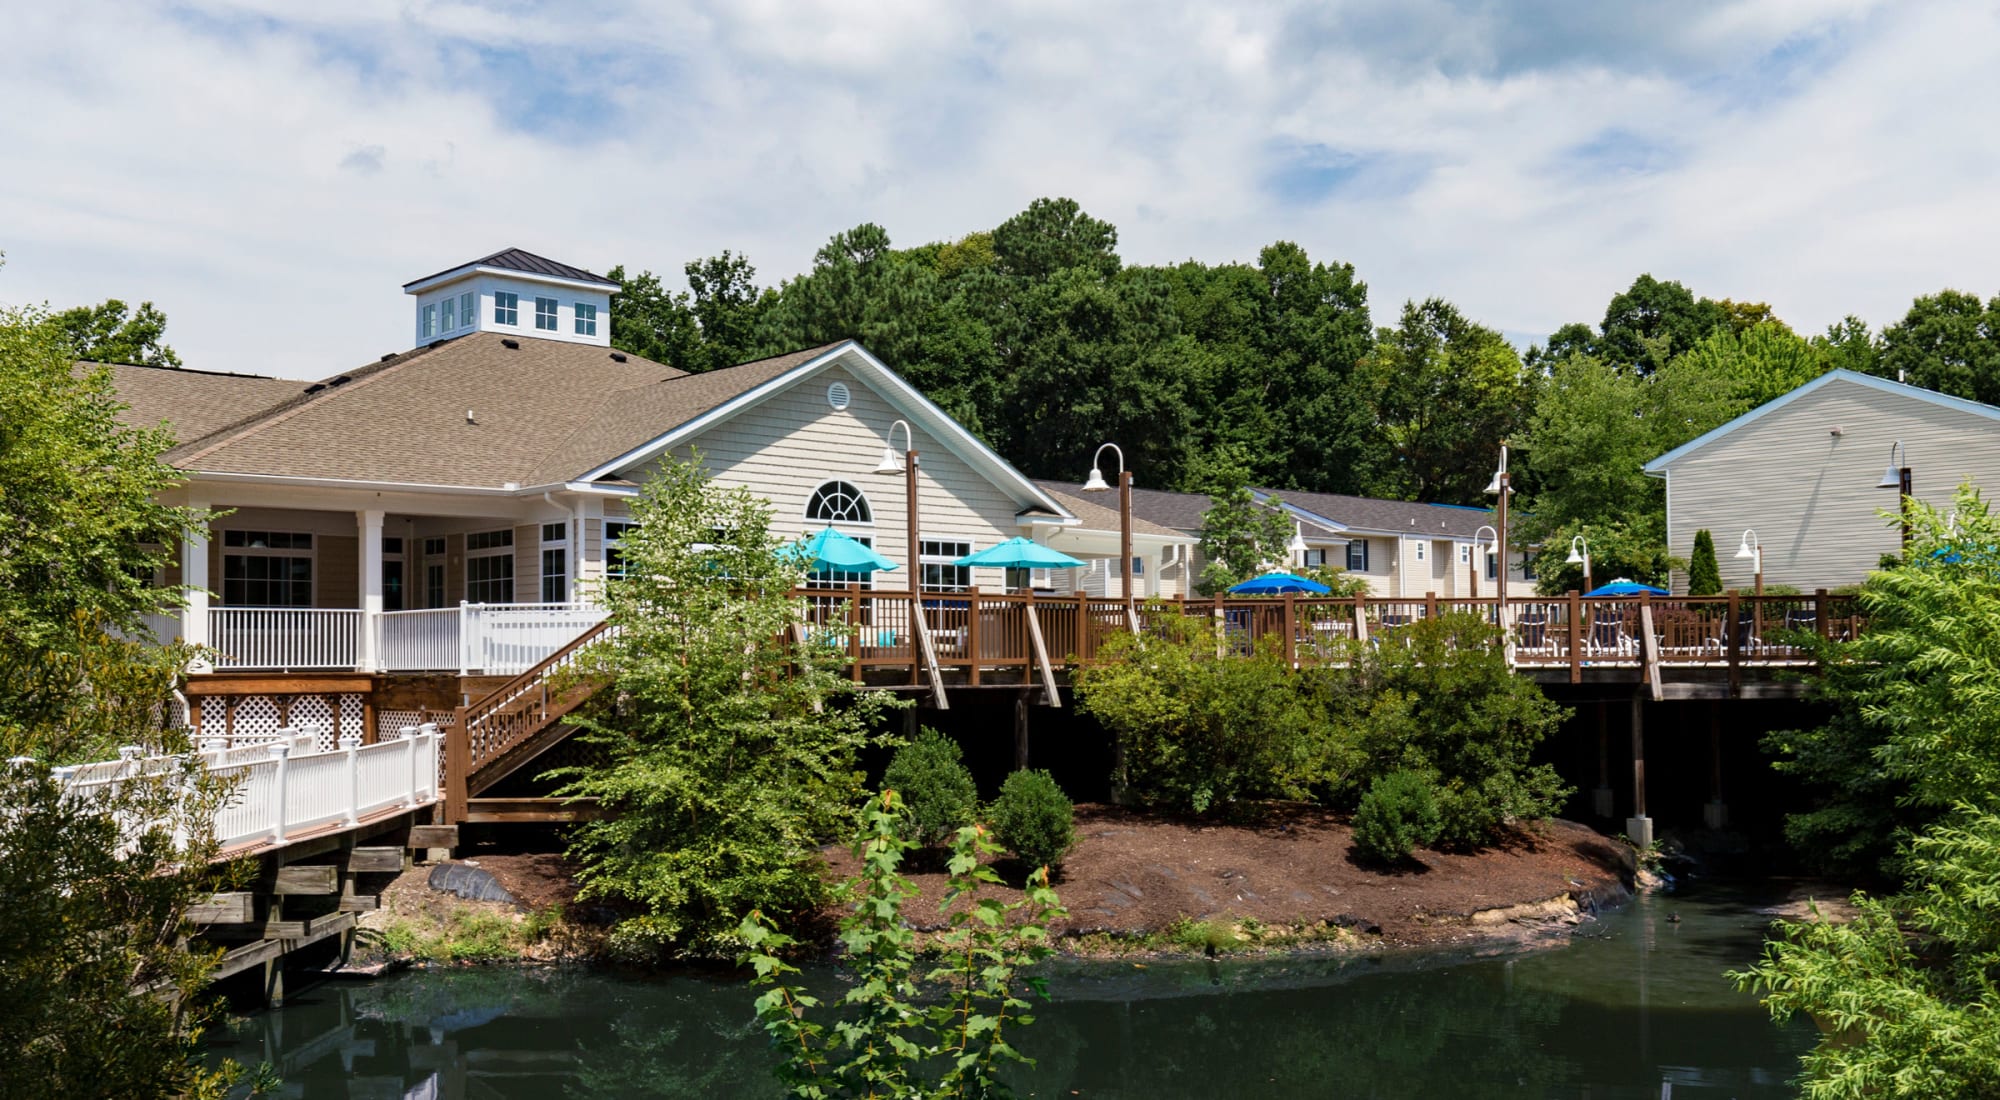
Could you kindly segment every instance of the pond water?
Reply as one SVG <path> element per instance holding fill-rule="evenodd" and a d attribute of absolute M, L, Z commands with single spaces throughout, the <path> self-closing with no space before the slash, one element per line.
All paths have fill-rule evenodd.
<path fill-rule="evenodd" d="M 1052 1002 L 1017 1041 L 1039 1064 L 1019 1076 L 1022 1096 L 1115 1098 L 1554 1097 L 1676 1100 L 1789 1096 L 1797 1056 L 1814 1040 L 1810 1025 L 1774 1026 L 1753 999 L 1733 991 L 1721 973 L 1755 958 L 1765 922 L 1752 891 L 1712 888 L 1640 898 L 1556 948 L 1479 958 L 1408 954 L 1250 961 L 1064 963 L 1051 970 Z M 246 1062 L 271 1061 L 291 1096 L 313 1098 L 765 1097 L 775 1095 L 764 1037 L 749 1019 L 751 994 L 740 984 L 686 977 L 633 977 L 586 970 L 528 971 L 491 969 L 408 973 L 371 983 L 327 983 L 296 993 L 284 1008 L 251 1016 L 216 1036 L 212 1051 Z"/>

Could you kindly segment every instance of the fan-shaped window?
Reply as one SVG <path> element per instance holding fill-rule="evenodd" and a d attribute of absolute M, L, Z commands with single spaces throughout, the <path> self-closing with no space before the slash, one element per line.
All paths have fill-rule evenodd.
<path fill-rule="evenodd" d="M 806 519 L 815 521 L 832 522 L 872 523 L 872 512 L 864 495 L 858 488 L 844 481 L 829 481 L 815 490 L 807 504 Z"/>

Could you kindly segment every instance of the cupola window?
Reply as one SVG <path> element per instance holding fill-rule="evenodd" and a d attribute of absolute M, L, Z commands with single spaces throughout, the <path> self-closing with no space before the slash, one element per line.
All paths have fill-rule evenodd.
<path fill-rule="evenodd" d="M 498 325 L 514 326 L 518 325 L 518 293 L 506 291 L 499 291 L 494 293 L 494 323 Z"/>
<path fill-rule="evenodd" d="M 556 331 L 558 327 L 558 301 L 553 298 L 536 297 L 535 302 L 535 329 L 545 331 Z"/>
<path fill-rule="evenodd" d="M 597 332 L 597 307 L 593 304 L 579 302 L 574 304 L 574 330 L 577 335 L 595 336 Z"/>

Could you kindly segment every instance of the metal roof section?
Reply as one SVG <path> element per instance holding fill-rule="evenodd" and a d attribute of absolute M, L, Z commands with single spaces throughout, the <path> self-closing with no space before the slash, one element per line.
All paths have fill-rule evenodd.
<path fill-rule="evenodd" d="M 403 284 L 406 293 L 414 293 L 473 274 L 488 272 L 527 276 L 541 280 L 596 287 L 617 291 L 621 285 L 595 273 L 538 255 L 519 248 L 507 248 L 482 258 L 454 266 Z"/>

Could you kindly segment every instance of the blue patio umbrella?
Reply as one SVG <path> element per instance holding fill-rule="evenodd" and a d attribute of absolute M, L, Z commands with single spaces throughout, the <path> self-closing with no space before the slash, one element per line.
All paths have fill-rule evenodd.
<path fill-rule="evenodd" d="M 1323 595 L 1331 593 L 1330 587 L 1289 572 L 1271 572 L 1242 582 L 1228 589 L 1229 593 L 1237 595 L 1279 595 L 1291 593 Z"/>
<path fill-rule="evenodd" d="M 852 573 L 895 570 L 896 564 L 864 544 L 829 526 L 795 545 L 792 552 L 805 561 L 810 571 L 834 571 Z"/>
<path fill-rule="evenodd" d="M 1047 569 L 1084 567 L 1087 563 L 1026 538 L 1015 537 L 987 549 L 968 554 L 955 560 L 953 565 L 964 567 L 986 567 L 1020 569 Z"/>
<path fill-rule="evenodd" d="M 1671 595 L 1668 590 L 1619 578 L 1583 594 L 1586 597 L 1634 597 L 1644 594 L 1659 596 Z"/>

